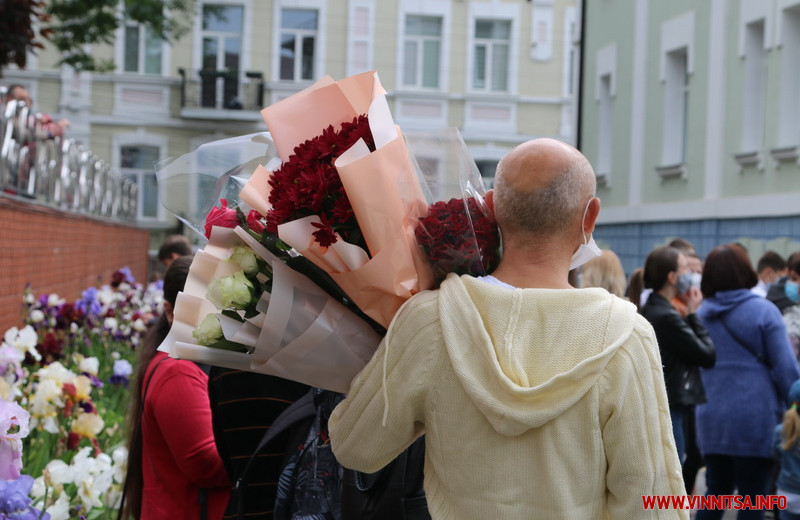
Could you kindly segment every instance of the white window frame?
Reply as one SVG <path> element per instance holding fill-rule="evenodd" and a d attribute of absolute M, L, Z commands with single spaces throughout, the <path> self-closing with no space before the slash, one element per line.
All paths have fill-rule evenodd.
<path fill-rule="evenodd" d="M 441 73 L 444 69 L 441 68 L 441 59 L 443 20 L 441 17 L 433 15 L 413 14 L 405 14 L 404 22 L 405 22 L 402 42 L 403 52 L 402 74 L 399 77 L 399 82 L 402 88 L 440 90 L 441 80 Z M 405 32 L 409 17 L 426 18 L 438 20 L 440 24 L 440 30 L 438 36 L 410 35 Z M 423 85 L 423 79 L 425 68 L 425 53 L 424 51 L 426 43 L 438 43 L 439 47 L 439 55 L 437 60 L 436 81 L 436 86 L 427 86 Z M 407 54 L 404 47 L 411 42 L 415 43 L 416 47 L 415 60 L 416 64 L 414 73 L 416 80 L 412 83 L 407 83 L 405 76 Z"/>
<path fill-rule="evenodd" d="M 596 55 L 595 98 L 598 104 L 597 157 L 596 173 L 600 184 L 609 185 L 613 162 L 613 101 L 616 96 L 617 68 L 617 44 L 610 44 L 598 50 Z"/>
<path fill-rule="evenodd" d="M 327 0 L 283 0 L 279 2 L 273 2 L 273 37 L 272 42 L 273 48 L 271 80 L 285 84 L 309 84 L 325 74 L 326 47 L 327 43 L 326 35 L 327 17 Z M 316 33 L 313 65 L 314 71 L 311 80 L 280 80 L 280 52 L 281 44 L 280 40 L 281 32 L 281 13 L 282 9 L 295 9 L 316 10 L 318 14 L 318 25 Z"/>
<path fill-rule="evenodd" d="M 122 157 L 121 148 L 132 146 L 154 147 L 159 149 L 159 160 L 167 159 L 168 137 L 149 133 L 140 127 L 136 132 L 115 134 L 112 137 L 112 163 L 117 171 L 122 175 L 136 174 L 138 181 L 137 186 L 142 186 L 141 179 L 144 175 L 152 175 L 155 179 L 155 169 L 151 172 L 142 171 L 126 173 L 121 164 Z M 143 190 L 137 189 L 136 218 L 138 222 L 147 223 L 165 222 L 167 218 L 167 211 L 161 203 L 159 193 L 156 201 L 157 213 L 156 217 L 143 217 L 144 195 Z"/>
<path fill-rule="evenodd" d="M 787 161 L 797 161 L 799 155 L 798 150 L 800 143 L 800 3 L 796 0 L 785 0 L 779 3 L 780 23 L 776 23 L 776 46 L 781 47 L 781 74 L 778 134 L 778 147 L 771 150 L 772 155 L 777 164 Z"/>
<path fill-rule="evenodd" d="M 215 5 L 238 6 L 243 7 L 243 33 L 241 36 L 241 53 L 240 57 L 239 82 L 240 86 L 245 76 L 245 71 L 250 70 L 251 64 L 251 41 L 253 10 L 252 5 L 252 0 L 200 0 L 197 5 L 197 12 L 195 16 L 194 47 L 195 51 L 193 54 L 193 74 L 195 78 L 199 78 L 199 72 L 202 67 L 202 43 L 205 32 L 202 27 L 202 16 L 203 6 L 207 4 Z"/>
<path fill-rule="evenodd" d="M 519 4 L 469 3 L 468 10 L 467 47 L 466 79 L 465 92 L 492 95 L 500 95 L 505 96 L 518 94 L 518 78 L 520 55 L 519 49 L 520 38 L 519 34 L 520 28 L 520 8 Z M 509 21 L 511 26 L 508 63 L 509 65 L 507 91 L 495 91 L 488 89 L 477 89 L 472 86 L 474 67 L 476 38 L 475 37 L 475 23 L 479 20 L 490 20 Z"/>
<path fill-rule="evenodd" d="M 753 152 L 760 151 L 764 146 L 766 119 L 766 79 L 768 58 L 766 47 L 767 43 L 766 20 L 762 18 L 749 21 L 743 26 L 744 40 L 743 93 L 741 147 L 741 152 Z"/>
<path fill-rule="evenodd" d="M 348 52 L 347 65 L 347 75 L 350 76 L 363 72 L 374 69 L 374 49 L 375 45 L 374 41 L 375 29 L 375 3 L 371 0 L 350 0 L 348 10 L 348 27 L 347 36 L 348 40 L 347 45 Z M 359 33 L 355 30 L 357 23 L 356 16 L 358 11 L 364 9 L 367 14 L 367 28 L 364 34 Z M 366 63 L 362 66 L 358 66 L 354 61 L 354 55 L 357 47 L 362 47 L 366 49 Z"/>
<path fill-rule="evenodd" d="M 155 73 L 148 73 L 144 72 L 144 44 L 145 26 L 134 22 L 121 23 L 116 30 L 116 43 L 114 53 L 114 58 L 116 71 L 121 74 L 135 74 L 140 75 L 155 76 Z M 126 27 L 138 26 L 140 34 L 139 45 L 139 57 L 138 70 L 135 72 L 125 70 L 125 49 L 126 39 L 125 35 Z M 170 66 L 171 56 L 171 46 L 162 41 L 161 48 L 161 69 L 158 74 L 163 76 L 168 75 Z"/>
<path fill-rule="evenodd" d="M 319 11 L 309 9 L 304 11 L 315 12 L 317 17 L 316 29 L 289 28 L 281 26 L 281 36 L 288 33 L 292 35 L 294 39 L 294 60 L 292 74 L 292 78 L 277 78 L 281 81 L 297 82 L 308 81 L 313 81 L 316 75 L 315 65 L 312 58 L 312 68 L 310 77 L 303 79 L 303 43 L 306 37 L 313 37 L 314 45 L 313 52 L 316 54 L 319 23 Z M 302 11 L 299 9 L 291 9 L 295 11 Z M 279 74 L 281 69 L 279 65 Z"/>
<path fill-rule="evenodd" d="M 450 83 L 448 71 L 450 71 L 452 27 L 452 2 L 440 0 L 406 0 L 398 3 L 397 20 L 397 34 L 402 35 L 400 42 L 404 43 L 397 46 L 396 57 L 396 66 L 397 88 L 410 90 L 419 89 L 430 91 L 448 91 Z M 405 31 L 405 20 L 408 15 L 429 16 L 442 18 L 442 30 L 440 38 L 440 55 L 439 60 L 440 68 L 439 85 L 436 89 L 410 86 L 405 85 L 402 83 L 405 60 L 404 53 Z"/>
<path fill-rule="evenodd" d="M 664 106 L 662 132 L 661 165 L 656 168 L 657 173 L 663 177 L 679 176 L 685 178 L 688 149 L 688 106 L 690 90 L 689 85 L 694 66 L 694 29 L 695 23 L 694 10 L 662 23 L 661 29 L 660 78 L 664 93 Z M 683 70 L 676 70 L 680 64 Z M 680 55 L 684 56 L 682 61 Z"/>

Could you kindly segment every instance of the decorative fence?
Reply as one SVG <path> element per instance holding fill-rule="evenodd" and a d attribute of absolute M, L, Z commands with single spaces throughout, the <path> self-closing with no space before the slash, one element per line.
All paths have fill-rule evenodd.
<path fill-rule="evenodd" d="M 43 115 L 33 113 L 23 101 L 10 100 L 5 103 L 0 103 L 0 190 L 5 193 L 27 198 L 68 212 L 109 219 L 119 222 L 131 222 L 135 220 L 137 207 L 137 186 L 133 180 L 120 175 L 105 161 L 71 138 L 49 137 L 42 123 Z M 1 101 L 4 93 L 0 92 Z"/>

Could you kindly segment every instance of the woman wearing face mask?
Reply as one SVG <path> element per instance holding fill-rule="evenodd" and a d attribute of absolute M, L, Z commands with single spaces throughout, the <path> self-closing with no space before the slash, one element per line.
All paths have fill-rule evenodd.
<path fill-rule="evenodd" d="M 786 401 L 790 387 L 800 376 L 800 370 L 790 348 L 786 331 L 779 310 L 772 304 L 749 290 L 757 283 L 757 276 L 745 252 L 733 244 L 717 246 L 707 257 L 700 287 L 705 298 L 698 313 L 714 342 L 718 360 L 713 368 L 700 370 L 707 395 L 707 403 L 696 408 L 698 444 L 706 462 L 707 495 L 737 494 L 751 497 L 768 494 L 774 462 L 771 458 L 775 427 L 787 406 Z M 764 511 L 742 510 L 738 513 L 738 519 L 763 519 Z M 721 519 L 723 511 L 698 511 L 697 520 Z"/>
<path fill-rule="evenodd" d="M 702 296 L 698 287 L 692 287 L 692 276 L 686 256 L 673 247 L 663 246 L 653 250 L 646 259 L 643 276 L 645 287 L 654 290 L 641 310 L 642 315 L 653 325 L 660 350 L 675 440 L 680 460 L 684 461 L 685 449 L 684 423 L 687 411 L 692 406 L 705 402 L 706 398 L 698 367 L 712 367 L 715 361 L 715 350 L 708 333 L 695 312 L 702 301 Z M 687 306 L 687 317 L 682 317 L 670 302 L 678 295 L 683 295 Z"/>

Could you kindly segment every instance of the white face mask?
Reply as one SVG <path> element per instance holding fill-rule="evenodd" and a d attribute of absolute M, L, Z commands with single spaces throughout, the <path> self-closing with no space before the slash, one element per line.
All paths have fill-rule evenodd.
<path fill-rule="evenodd" d="M 588 241 L 584 233 L 584 243 L 580 245 L 572 257 L 570 266 L 570 270 L 576 269 L 595 257 L 599 257 L 602 253 L 590 233 Z M 593 199 L 590 199 L 585 209 L 581 225 L 582 229 L 584 224 L 589 205 Z"/>

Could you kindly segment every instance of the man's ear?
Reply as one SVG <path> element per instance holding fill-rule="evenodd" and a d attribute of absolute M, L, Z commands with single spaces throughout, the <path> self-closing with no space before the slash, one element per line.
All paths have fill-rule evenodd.
<path fill-rule="evenodd" d="M 484 200 L 492 216 L 494 216 L 494 207 L 493 194 L 493 190 L 489 190 L 484 196 Z"/>
<path fill-rule="evenodd" d="M 595 226 L 596 221 L 599 215 L 601 205 L 600 198 L 594 197 L 588 204 L 586 215 L 583 225 L 584 225 L 583 230 L 584 234 L 589 234 L 593 233 Z"/>

